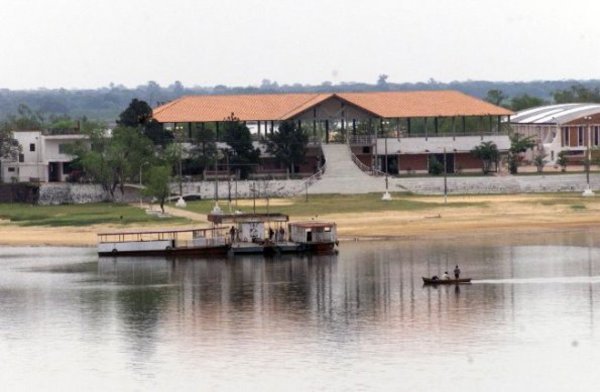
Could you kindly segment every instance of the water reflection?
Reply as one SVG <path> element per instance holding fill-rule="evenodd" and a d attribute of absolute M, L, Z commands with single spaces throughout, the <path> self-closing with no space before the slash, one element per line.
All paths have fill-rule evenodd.
<path fill-rule="evenodd" d="M 9 387 L 25 379 L 24 387 L 41 388 L 45 384 L 25 376 L 32 372 L 61 386 L 60 369 L 68 368 L 82 377 L 80 388 L 107 378 L 127 389 L 166 389 L 175 387 L 213 389 L 285 389 L 291 385 L 304 390 L 397 389 L 419 390 L 423 379 L 442 373 L 451 390 L 522 387 L 534 378 L 541 389 L 553 389 L 576 376 L 583 388 L 599 379 L 589 367 L 600 358 L 596 336 L 600 253 L 594 241 L 597 231 L 511 237 L 471 238 L 467 241 L 446 240 L 343 244 L 339 255 L 268 258 L 250 256 L 220 259 L 104 258 L 97 261 L 92 250 L 44 248 L 0 248 L 0 375 Z M 464 275 L 473 278 L 473 284 L 462 286 L 422 286 L 421 277 L 450 271 L 458 263 Z"/>
<path fill-rule="evenodd" d="M 509 318 L 513 320 L 521 305 L 517 300 L 528 301 L 523 295 L 541 292 L 552 298 L 566 289 L 565 285 L 578 283 L 587 285 L 590 319 L 593 323 L 593 286 L 600 278 L 593 276 L 593 254 L 598 261 L 598 250 L 591 247 L 524 246 L 463 248 L 451 243 L 442 243 L 426 248 L 413 244 L 397 244 L 361 244 L 338 256 L 289 256 L 271 259 L 255 256 L 237 257 L 233 259 L 142 259 L 136 258 L 102 259 L 98 264 L 98 274 L 103 280 L 129 288 L 117 297 L 126 318 L 131 318 L 132 330 L 146 328 L 144 322 L 155 323 L 160 312 L 197 313 L 204 319 L 215 320 L 224 315 L 235 315 L 237 322 L 251 323 L 275 319 L 314 322 L 321 328 L 343 325 L 358 330 L 366 323 L 393 320 L 400 326 L 411 326 L 424 322 L 441 326 L 461 325 L 466 330 Z M 421 277 L 441 273 L 458 263 L 475 279 L 471 286 L 422 286 Z M 148 319 L 136 319 L 140 315 L 147 315 Z M 586 254 L 585 269 L 581 260 Z M 537 288 L 531 287 L 536 283 L 541 285 Z"/>

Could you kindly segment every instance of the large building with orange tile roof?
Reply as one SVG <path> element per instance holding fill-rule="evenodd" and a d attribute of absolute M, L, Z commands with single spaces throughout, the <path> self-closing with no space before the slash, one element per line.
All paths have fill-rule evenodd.
<path fill-rule="evenodd" d="M 479 170 L 481 163 L 470 155 L 470 150 L 484 141 L 492 141 L 502 150 L 508 149 L 509 143 L 503 120 L 514 114 L 506 109 L 456 91 L 412 91 L 408 92 L 319 93 L 287 94 L 186 96 L 155 108 L 153 112 L 154 119 L 168 127 L 182 129 L 191 135 L 197 128 L 209 125 L 215 129 L 218 137 L 220 124 L 233 117 L 246 123 L 252 130 L 258 140 L 277 129 L 277 124 L 283 121 L 296 121 L 311 137 L 312 143 L 346 142 L 359 165 L 373 171 L 384 171 L 392 174 L 420 172 L 428 172 L 432 160 L 440 160 L 444 151 L 448 171 Z M 313 161 L 299 171 L 308 174 L 317 167 Z"/>

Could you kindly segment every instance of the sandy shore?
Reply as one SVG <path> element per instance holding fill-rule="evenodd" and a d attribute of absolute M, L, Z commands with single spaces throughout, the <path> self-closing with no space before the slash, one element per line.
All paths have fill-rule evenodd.
<path fill-rule="evenodd" d="M 543 232 L 552 232 L 560 230 L 577 230 L 596 227 L 600 224 L 600 203 L 592 199 L 574 199 L 556 202 L 556 197 L 543 195 L 507 195 L 503 196 L 474 196 L 452 197 L 447 206 L 441 205 L 431 210 L 407 211 L 394 211 L 320 215 L 319 220 L 335 221 L 338 226 L 338 234 L 342 240 L 397 238 L 445 237 L 464 236 L 468 235 Z M 98 225 L 83 227 L 23 227 L 4 221 L 0 223 L 0 245 L 13 245 L 95 246 L 98 232 L 124 229 L 106 225 Z M 206 225 L 205 215 L 174 209 L 169 212 L 194 220 L 200 225 Z M 462 202 L 482 203 L 478 206 L 458 207 L 453 204 Z M 310 219 L 310 217 L 291 217 L 295 220 Z M 128 231 L 136 227 L 127 227 Z"/>

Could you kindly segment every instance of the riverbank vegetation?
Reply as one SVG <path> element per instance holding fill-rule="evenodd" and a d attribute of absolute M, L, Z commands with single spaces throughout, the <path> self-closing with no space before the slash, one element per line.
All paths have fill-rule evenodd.
<path fill-rule="evenodd" d="M 187 223 L 187 219 L 175 217 L 161 218 L 157 214 L 149 215 L 143 209 L 125 204 L 105 203 L 99 203 L 80 205 L 36 206 L 16 203 L 0 203 L 0 223 L 10 223 L 22 226 L 45 226 L 50 227 L 104 225 L 130 226 L 134 225 Z"/>

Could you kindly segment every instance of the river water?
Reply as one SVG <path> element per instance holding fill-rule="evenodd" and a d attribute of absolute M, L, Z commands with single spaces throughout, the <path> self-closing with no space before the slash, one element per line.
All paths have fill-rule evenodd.
<path fill-rule="evenodd" d="M 600 230 L 512 236 L 460 237 L 451 239 L 341 243 L 338 256 L 286 256 L 281 258 L 245 257 L 219 260 L 146 258 L 99 259 L 92 248 L 0 247 L 0 384 L 3 390 L 216 390 L 245 391 L 317 390 L 330 391 L 365 390 L 399 390 L 414 391 L 441 388 L 452 391 L 513 390 L 597 390 L 600 380 Z M 473 284 L 447 287 L 423 287 L 421 277 L 450 271 L 459 263 L 464 275 L 474 279 Z"/>

